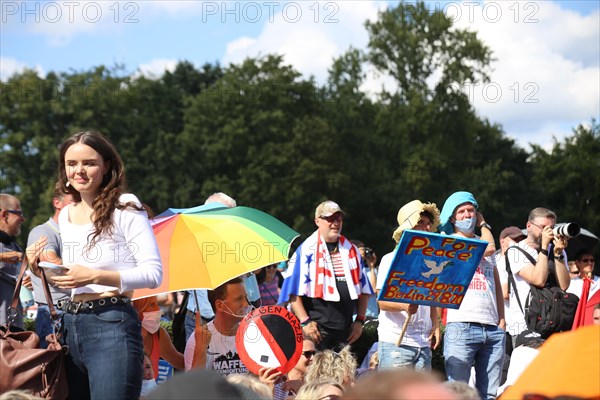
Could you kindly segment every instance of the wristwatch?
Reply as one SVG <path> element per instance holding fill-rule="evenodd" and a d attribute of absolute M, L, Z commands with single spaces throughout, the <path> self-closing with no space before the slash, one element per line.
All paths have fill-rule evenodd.
<path fill-rule="evenodd" d="M 482 222 L 479 226 L 480 229 L 484 228 L 484 227 L 491 231 L 492 229 L 492 228 L 488 223 L 484 222 Z"/>

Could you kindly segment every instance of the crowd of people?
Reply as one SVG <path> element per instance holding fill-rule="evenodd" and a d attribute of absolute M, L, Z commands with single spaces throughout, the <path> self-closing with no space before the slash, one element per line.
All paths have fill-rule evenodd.
<path fill-rule="evenodd" d="M 567 237 L 555 235 L 556 213 L 544 208 L 533 208 L 525 222 L 525 229 L 505 227 L 498 237 L 500 249 L 496 250 L 494 234 L 472 193 L 461 191 L 450 195 L 440 211 L 436 205 L 415 200 L 400 207 L 397 216 L 398 228 L 390 235 L 397 245 L 406 230 L 423 231 L 488 242 L 458 310 L 377 299 L 394 260 L 394 252 L 384 255 L 377 266 L 377 255 L 362 242 L 342 236 L 345 213 L 335 201 L 324 201 L 314 209 L 315 231 L 295 249 L 288 262 L 273 264 L 227 282 L 213 290 L 190 290 L 182 306 L 177 295 L 167 316 L 162 313 L 158 297 L 132 300 L 133 289 L 158 287 L 162 279 L 161 260 L 146 208 L 136 196 L 127 192 L 123 161 L 111 143 L 99 132 L 80 132 L 67 139 L 60 148 L 58 177 L 52 202 L 55 213 L 29 233 L 26 251 L 16 243 L 25 217 L 18 197 L 0 193 L 0 325 L 23 327 L 23 309 L 10 318 L 8 310 L 23 256 L 27 256 L 30 270 L 28 287 L 32 289 L 37 311 L 35 329 L 44 347 L 46 336 L 56 331 L 61 343 L 69 349 L 65 357 L 70 398 L 116 399 L 161 398 L 196 393 L 199 398 L 210 393 L 233 398 L 297 399 L 384 398 L 494 399 L 517 379 L 518 375 L 534 357 L 544 339 L 529 330 L 521 304 L 528 296 L 531 287 L 554 285 L 579 297 L 597 298 L 600 277 L 593 275 L 595 261 L 591 249 L 581 249 L 572 261 L 566 258 Z M 285 374 L 275 368 L 263 368 L 254 376 L 239 357 L 236 335 L 239 324 L 255 306 L 283 305 L 298 318 L 303 333 L 302 352 L 296 365 Z M 185 349 L 176 349 L 168 332 L 159 323 L 171 317 L 174 310 L 184 314 Z M 362 336 L 365 322 L 377 321 L 377 337 L 364 360 L 358 359 L 352 348 Z M 156 385 L 160 358 L 181 372 L 164 384 Z M 57 319 L 50 315 L 40 276 L 50 270 L 51 298 L 59 314 Z M 432 370 L 432 353 L 439 347 L 443 352 L 445 375 Z M 224 193 L 214 193 L 205 203 L 219 202 L 228 207 L 237 207 L 235 200 Z M 591 322 L 600 324 L 600 306 L 596 306 Z"/>

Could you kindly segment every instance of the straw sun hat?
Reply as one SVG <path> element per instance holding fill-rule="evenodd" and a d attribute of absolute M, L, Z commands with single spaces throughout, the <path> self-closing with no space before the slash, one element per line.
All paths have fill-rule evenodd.
<path fill-rule="evenodd" d="M 432 219 L 432 230 L 435 232 L 440 222 L 439 216 L 440 212 L 435 203 L 429 203 L 425 204 L 418 200 L 414 200 L 401 207 L 398 213 L 397 218 L 399 226 L 394 232 L 392 236 L 394 240 L 398 243 L 404 230 L 411 229 L 415 227 L 419 220 L 422 212 L 425 212 L 431 215 Z"/>

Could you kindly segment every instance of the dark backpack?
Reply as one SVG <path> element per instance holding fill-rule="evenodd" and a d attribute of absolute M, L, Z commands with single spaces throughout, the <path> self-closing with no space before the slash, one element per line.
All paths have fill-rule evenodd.
<path fill-rule="evenodd" d="M 549 260 L 549 273 L 546 285 L 542 288 L 530 285 L 530 291 L 523 307 L 518 295 L 515 281 L 510 268 L 509 258 L 507 255 L 506 260 L 507 272 L 519 306 L 524 315 L 528 329 L 538 332 L 544 339 L 549 337 L 553 333 L 570 330 L 574 320 L 579 300 L 578 296 L 566 292 L 560 288 L 555 277 L 556 272 L 554 261 Z M 517 249 L 526 256 L 533 266 L 536 264 L 536 260 L 524 250 L 517 246 L 509 247 Z"/>

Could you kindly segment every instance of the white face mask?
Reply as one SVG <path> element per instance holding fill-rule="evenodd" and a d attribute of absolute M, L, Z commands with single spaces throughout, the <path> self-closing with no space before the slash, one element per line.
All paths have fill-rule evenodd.
<path fill-rule="evenodd" d="M 245 306 L 245 307 L 241 309 L 240 314 L 236 314 L 231 311 L 231 310 L 223 300 L 223 303 L 227 309 L 226 313 L 232 316 L 239 318 L 244 318 L 255 308 L 251 305 Z"/>
<path fill-rule="evenodd" d="M 142 327 L 147 331 L 152 334 L 156 333 L 160 329 L 161 310 L 157 311 L 149 312 L 144 312 L 143 314 Z"/>
<path fill-rule="evenodd" d="M 474 231 L 476 225 L 477 217 L 472 217 L 474 218 L 470 218 L 459 221 L 455 221 L 454 224 L 456 228 L 460 231 L 465 234 L 472 234 Z"/>
<path fill-rule="evenodd" d="M 154 379 L 150 379 L 148 380 L 143 380 L 142 383 L 141 391 L 140 396 L 144 397 L 151 393 L 158 385 Z"/>

